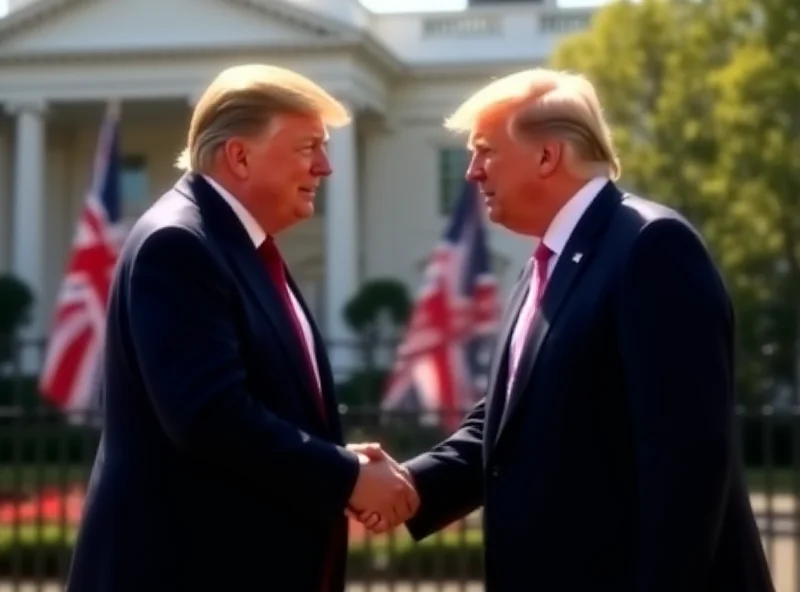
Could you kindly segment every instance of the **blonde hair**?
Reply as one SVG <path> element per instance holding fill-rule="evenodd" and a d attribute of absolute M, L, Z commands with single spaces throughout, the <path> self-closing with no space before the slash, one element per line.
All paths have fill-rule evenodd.
<path fill-rule="evenodd" d="M 614 151 L 610 129 L 604 118 L 596 92 L 592 84 L 582 75 L 540 68 L 515 73 L 492 82 L 467 99 L 445 121 L 445 128 L 458 132 L 471 132 L 479 118 L 491 110 L 506 107 L 512 114 L 508 122 L 508 130 L 511 136 L 521 141 L 544 134 L 562 139 L 566 144 L 569 164 L 575 172 L 587 177 L 603 173 L 616 180 L 621 175 L 621 165 Z"/>
<path fill-rule="evenodd" d="M 276 115 L 283 113 L 306 113 L 319 115 L 328 127 L 341 127 L 350 123 L 350 116 L 345 107 L 313 81 L 293 71 L 269 65 L 252 64 L 235 66 L 220 73 L 204 92 L 194 108 L 189 128 L 186 147 L 177 159 L 176 166 L 181 169 L 197 172 L 207 172 L 218 148 L 231 138 L 237 136 L 252 137 L 264 131 Z"/>

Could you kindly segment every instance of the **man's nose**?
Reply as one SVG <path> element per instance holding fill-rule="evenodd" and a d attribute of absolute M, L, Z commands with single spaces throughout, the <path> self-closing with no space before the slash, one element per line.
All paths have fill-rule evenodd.
<path fill-rule="evenodd" d="M 312 167 L 312 172 L 315 176 L 324 177 L 329 176 L 332 172 L 332 168 L 328 159 L 327 155 L 321 155 L 316 161 Z"/>
<path fill-rule="evenodd" d="M 479 182 L 485 180 L 485 174 L 482 168 L 471 163 L 466 172 L 465 176 L 468 181 L 473 182 Z"/>

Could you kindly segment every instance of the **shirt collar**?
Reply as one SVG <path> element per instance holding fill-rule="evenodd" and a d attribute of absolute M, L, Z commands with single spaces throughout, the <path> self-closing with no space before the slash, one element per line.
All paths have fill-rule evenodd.
<path fill-rule="evenodd" d="M 260 225 L 245 207 L 228 191 L 213 179 L 206 175 L 202 175 L 205 180 L 213 187 L 222 198 L 226 201 L 242 224 L 255 247 L 258 248 L 266 238 L 266 234 Z"/>
<path fill-rule="evenodd" d="M 579 189 L 561 209 L 551 223 L 542 239 L 545 245 L 551 249 L 556 257 L 560 255 L 575 228 L 583 215 L 595 198 L 609 181 L 608 177 L 594 177 Z"/>

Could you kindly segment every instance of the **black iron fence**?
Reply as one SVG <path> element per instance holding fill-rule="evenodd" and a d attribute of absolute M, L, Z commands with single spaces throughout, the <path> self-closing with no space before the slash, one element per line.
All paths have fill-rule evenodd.
<path fill-rule="evenodd" d="M 91 418 L 82 413 L 68 417 L 43 403 L 36 394 L 35 379 L 0 367 L 0 592 L 19 590 L 60 590 L 69 564 L 72 546 L 80 518 L 85 487 L 100 435 Z M 800 408 L 783 410 L 763 409 L 739 409 L 738 420 L 751 497 L 779 592 L 800 591 Z M 482 591 L 482 538 L 479 512 L 421 543 L 413 543 L 403 528 L 378 538 L 363 531 L 357 523 L 351 524 L 351 543 L 349 563 L 349 591 Z M 341 407 L 348 442 L 379 440 L 397 459 L 405 459 L 428 448 L 444 436 L 436 416 L 409 413 L 382 414 L 376 407 Z"/>

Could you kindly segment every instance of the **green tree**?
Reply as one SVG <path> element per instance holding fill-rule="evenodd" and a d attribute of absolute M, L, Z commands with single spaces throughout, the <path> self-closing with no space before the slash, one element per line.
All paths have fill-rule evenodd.
<path fill-rule="evenodd" d="M 376 278 L 365 283 L 357 293 L 353 295 L 344 308 L 343 315 L 349 327 L 358 338 L 364 368 L 350 376 L 345 383 L 340 386 L 340 400 L 347 405 L 360 406 L 376 406 L 380 403 L 389 373 L 389 369 L 378 362 L 381 353 L 393 352 L 411 313 L 412 303 L 410 295 L 402 282 L 391 278 Z"/>
<path fill-rule="evenodd" d="M 737 37 L 728 62 L 714 72 L 711 81 L 716 99 L 713 124 L 719 147 L 707 193 L 725 207 L 726 215 L 710 221 L 726 265 L 741 291 L 746 291 L 759 310 L 750 329 L 753 338 L 769 355 L 765 356 L 770 377 L 792 384 L 796 394 L 800 389 L 800 73 L 797 67 L 797 57 L 800 53 L 800 7 L 795 0 L 719 0 L 734 17 L 734 27 Z"/>
<path fill-rule="evenodd" d="M 791 66 L 792 56 L 797 56 L 798 10 L 791 0 L 643 0 L 639 2 L 616 2 L 599 11 L 589 29 L 567 38 L 553 55 L 553 66 L 585 73 L 595 84 L 611 124 L 623 166 L 623 186 L 675 206 L 701 228 L 721 264 L 733 293 L 739 319 L 740 344 L 739 377 L 741 393 L 752 396 L 777 379 L 793 379 L 793 361 L 799 358 L 795 344 L 800 333 L 798 253 L 794 236 L 800 235 L 797 199 L 799 184 L 788 180 L 798 175 L 800 129 L 790 115 L 800 116 L 797 73 Z"/>

